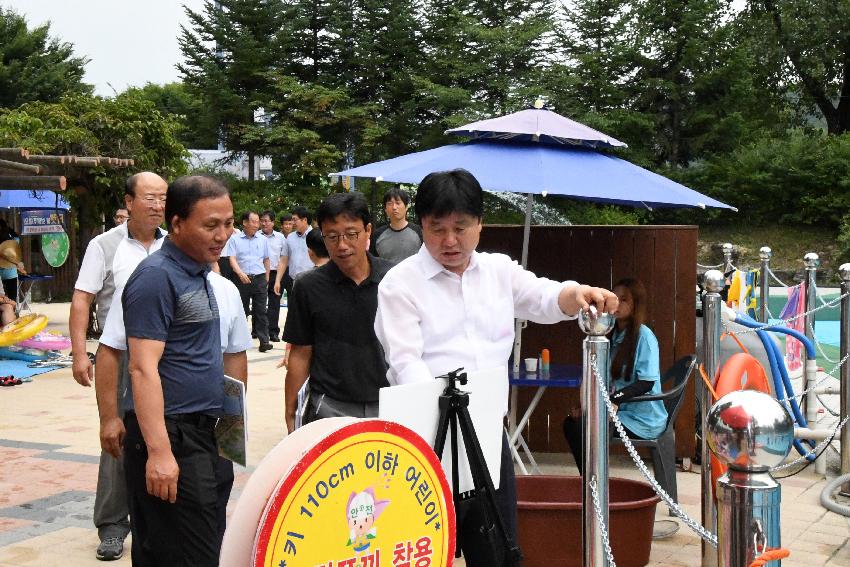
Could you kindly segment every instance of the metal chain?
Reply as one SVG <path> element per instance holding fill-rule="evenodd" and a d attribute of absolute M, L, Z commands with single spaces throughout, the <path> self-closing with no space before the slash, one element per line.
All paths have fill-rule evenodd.
<path fill-rule="evenodd" d="M 673 512 L 678 517 L 689 527 L 702 538 L 716 548 L 718 544 L 717 537 L 695 520 L 689 517 L 685 511 L 666 492 L 650 472 L 632 444 L 610 400 L 608 391 L 602 378 L 595 360 L 591 360 L 590 364 L 595 378 L 598 384 L 609 415 L 626 449 L 640 472 L 651 485 L 653 489 Z"/>
<path fill-rule="evenodd" d="M 810 310 L 787 319 L 782 319 L 775 323 L 766 324 L 763 326 L 756 329 L 750 328 L 738 331 L 733 331 L 739 336 L 754 333 L 760 330 L 766 330 L 777 327 L 782 327 L 789 323 L 806 316 L 827 308 L 839 302 L 846 297 L 850 296 L 850 293 L 846 293 L 830 301 L 823 305 Z M 723 325 L 726 326 L 726 321 L 723 321 Z"/>
<path fill-rule="evenodd" d="M 788 463 L 782 464 L 771 469 L 771 472 L 774 472 L 790 468 L 808 460 L 809 455 L 817 457 L 825 446 L 832 442 L 832 441 L 839 430 L 844 427 L 850 418 L 850 416 L 844 418 L 832 431 L 829 436 L 816 445 L 813 449 L 806 454 Z"/>
<path fill-rule="evenodd" d="M 816 393 L 816 398 L 820 403 L 823 409 L 833 417 L 840 417 L 840 413 L 835 411 L 831 409 L 820 395 Z"/>
<path fill-rule="evenodd" d="M 699 268 L 708 269 L 714 269 L 722 267 L 724 265 L 723 263 L 716 265 L 711 266 L 707 265 L 703 265 L 698 263 L 696 264 Z"/>
<path fill-rule="evenodd" d="M 822 347 L 820 342 L 816 338 L 814 329 L 813 325 L 809 322 L 808 326 L 811 333 L 813 342 L 823 358 L 827 361 L 834 364 L 837 362 L 831 359 L 825 352 Z"/>
<path fill-rule="evenodd" d="M 616 565 L 610 545 L 608 532 L 605 523 L 598 496 L 597 476 L 593 476 L 590 481 L 589 485 L 591 489 L 597 524 L 600 530 L 606 555 L 610 567 L 616 567 Z"/>
<path fill-rule="evenodd" d="M 778 398 L 778 401 L 783 402 L 793 399 L 799 402 L 809 393 L 817 388 L 827 380 L 827 376 L 836 379 L 840 379 L 833 374 L 840 369 L 847 361 L 850 355 L 845 355 L 845 357 L 840 361 L 837 364 L 833 369 L 828 372 L 824 372 L 825 376 L 818 380 L 815 384 L 804 390 L 799 394 L 792 397 Z"/>
<path fill-rule="evenodd" d="M 817 298 L 821 303 L 821 304 L 826 305 L 826 302 L 818 293 L 817 294 L 818 290 L 816 283 L 813 287 L 814 287 L 816 296 Z"/>
<path fill-rule="evenodd" d="M 768 266 L 768 274 L 773 277 L 774 281 L 775 279 L 781 286 L 786 288 L 791 287 L 781 281 L 772 270 Z"/>

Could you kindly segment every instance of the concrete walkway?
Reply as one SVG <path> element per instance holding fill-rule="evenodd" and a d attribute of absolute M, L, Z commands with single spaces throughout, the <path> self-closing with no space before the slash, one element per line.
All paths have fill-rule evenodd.
<path fill-rule="evenodd" d="M 61 369 L 34 377 L 33 382 L 0 389 L 0 567 L 100 566 L 93 553 L 99 541 L 91 519 L 96 484 L 99 449 L 97 412 L 93 388 L 82 388 L 73 380 L 70 369 Z M 786 566 L 850 566 L 850 525 L 846 518 L 824 510 L 817 502 L 824 481 L 809 470 L 782 481 L 782 543 L 793 552 L 782 564 Z M 281 352 L 279 347 L 267 353 L 249 351 L 250 464 L 255 465 L 284 436 L 282 370 L 275 368 Z M 674 537 L 653 542 L 650 566 L 694 566 L 700 564 L 700 540 L 684 524 Z M 688 513 L 699 519 L 700 485 L 698 470 L 678 473 L 680 501 Z M 33 309 L 50 317 L 50 327 L 67 333 L 68 304 L 38 304 Z M 566 455 L 540 455 L 542 471 L 548 474 L 577 474 Z M 640 473 L 622 456 L 612 455 L 612 475 L 639 479 Z M 237 468 L 237 478 L 231 502 L 232 507 L 252 469 Z M 668 519 L 666 507 L 658 506 L 656 515 L 658 520 Z M 114 565 L 130 565 L 129 546 L 124 557 Z"/>

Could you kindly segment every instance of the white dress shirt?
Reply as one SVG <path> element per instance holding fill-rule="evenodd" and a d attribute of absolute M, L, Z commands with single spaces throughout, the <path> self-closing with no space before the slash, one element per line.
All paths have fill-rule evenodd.
<path fill-rule="evenodd" d="M 375 323 L 376 334 L 384 349 L 389 368 L 387 375 L 390 385 L 427 381 L 461 367 L 468 371 L 506 365 L 513 349 L 515 317 L 539 323 L 554 323 L 574 318 L 564 314 L 558 304 L 558 295 L 564 286 L 574 282 L 558 282 L 536 276 L 505 255 L 474 252 L 462 277 L 447 270 L 433 258 L 424 245 L 418 253 L 404 260 L 388 272 L 379 285 L 378 306 Z"/>
<path fill-rule="evenodd" d="M 289 257 L 289 250 L 286 238 L 283 234 L 277 231 L 273 230 L 269 236 L 261 231 L 258 233 L 266 238 L 268 247 L 270 271 L 275 271 L 277 270 L 281 257 Z"/>

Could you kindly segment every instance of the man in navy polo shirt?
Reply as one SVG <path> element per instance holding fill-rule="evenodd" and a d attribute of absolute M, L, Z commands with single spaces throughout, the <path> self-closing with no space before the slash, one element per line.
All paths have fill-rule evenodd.
<path fill-rule="evenodd" d="M 133 565 L 217 565 L 221 541 L 216 513 L 216 480 L 217 446 L 213 430 L 223 402 L 223 358 L 220 346 L 219 313 L 215 297 L 206 277 L 211 263 L 217 261 L 233 227 L 233 211 L 228 189 L 219 180 L 204 176 L 180 177 L 170 185 L 164 214 L 170 233 L 160 252 L 142 261 L 125 286 L 122 301 L 129 354 L 129 366 L 134 410 L 125 415 L 124 459 L 131 521 Z"/>

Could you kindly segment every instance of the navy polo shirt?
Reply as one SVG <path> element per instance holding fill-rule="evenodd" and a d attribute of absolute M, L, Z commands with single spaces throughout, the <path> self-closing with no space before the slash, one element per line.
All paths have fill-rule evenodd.
<path fill-rule="evenodd" d="M 159 253 L 153 254 L 141 262 L 126 284 L 122 297 L 122 303 L 127 337 L 157 340 L 165 343 L 164 351 L 158 366 L 163 391 L 165 415 L 193 413 L 220 414 L 222 408 L 224 381 L 223 355 L 221 351 L 219 315 L 215 297 L 206 277 L 210 269 L 208 265 L 197 263 L 167 239 Z"/>

